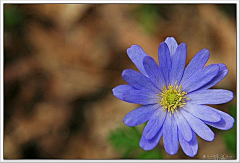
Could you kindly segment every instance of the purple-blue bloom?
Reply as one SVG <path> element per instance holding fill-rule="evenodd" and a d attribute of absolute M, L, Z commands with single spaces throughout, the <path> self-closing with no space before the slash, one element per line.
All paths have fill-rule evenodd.
<path fill-rule="evenodd" d="M 160 44 L 158 51 L 159 65 L 155 62 L 153 58 L 146 54 L 140 46 L 134 45 L 127 49 L 127 53 L 129 57 L 141 73 L 130 69 L 122 71 L 122 77 L 129 84 L 116 86 L 113 90 L 113 95 L 122 100 L 127 102 L 143 105 L 128 113 L 124 118 L 124 123 L 128 126 L 135 126 L 147 122 L 142 134 L 139 146 L 145 150 L 151 150 L 156 147 L 162 136 L 165 150 L 168 154 L 173 155 L 177 153 L 180 144 L 185 154 L 191 157 L 196 156 L 198 149 L 198 144 L 196 134 L 203 139 L 207 141 L 213 141 L 215 136 L 213 132 L 207 125 L 223 130 L 227 130 L 233 127 L 234 122 L 234 118 L 227 114 L 221 111 L 204 104 L 220 104 L 228 102 L 234 98 L 233 92 L 222 89 L 209 89 L 223 79 L 228 73 L 227 67 L 223 64 L 212 64 L 204 67 L 209 57 L 209 50 L 203 49 L 197 53 L 186 67 L 187 47 L 185 43 L 178 44 L 174 37 L 168 37 L 165 41 Z"/>

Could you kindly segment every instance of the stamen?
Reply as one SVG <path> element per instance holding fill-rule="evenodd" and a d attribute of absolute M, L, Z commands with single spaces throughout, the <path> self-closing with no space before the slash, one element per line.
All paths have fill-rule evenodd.
<path fill-rule="evenodd" d="M 160 99 L 159 104 L 163 106 L 163 111 L 168 110 L 166 111 L 170 112 L 170 116 L 176 111 L 177 113 L 177 109 L 182 107 L 187 104 L 185 100 L 191 100 L 185 96 L 188 93 L 183 91 L 181 91 L 182 85 L 179 86 L 176 81 L 174 86 L 170 84 L 169 84 L 167 88 L 164 84 L 163 88 L 159 94 L 157 94 L 158 98 Z"/>

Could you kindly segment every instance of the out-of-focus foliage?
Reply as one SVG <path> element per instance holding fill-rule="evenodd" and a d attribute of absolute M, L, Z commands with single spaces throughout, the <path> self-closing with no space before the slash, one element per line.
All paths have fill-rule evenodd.
<path fill-rule="evenodd" d="M 158 146 L 154 149 L 150 151 L 145 151 L 139 147 L 140 137 L 141 139 L 141 134 L 139 130 L 139 128 L 135 127 L 121 127 L 123 128 L 119 128 L 109 134 L 109 140 L 112 145 L 116 151 L 121 153 L 121 158 L 141 159 L 162 159 L 163 157 L 163 155 L 161 151 Z"/>
<path fill-rule="evenodd" d="M 236 118 L 236 105 L 232 105 L 230 108 L 230 115 L 234 117 L 235 121 L 233 128 L 228 131 L 226 131 L 223 135 L 226 146 L 229 150 L 234 156 L 235 158 L 236 156 L 236 121 L 237 123 Z"/>
<path fill-rule="evenodd" d="M 22 10 L 21 10 L 16 6 L 12 6 L 10 7 L 6 7 L 4 10 L 4 23 L 5 29 L 9 30 L 10 29 L 14 29 L 12 28 L 18 29 L 20 25 L 22 25 L 24 18 L 24 14 L 23 16 Z"/>
<path fill-rule="evenodd" d="M 234 17 L 236 20 L 236 6 L 234 4 L 230 4 L 224 5 L 225 4 L 221 5 L 218 5 L 219 9 L 223 11 L 224 13 L 230 17 Z"/>
<path fill-rule="evenodd" d="M 133 13 L 133 15 L 147 33 L 154 34 L 156 31 L 158 27 L 157 23 L 159 19 L 160 14 L 159 13 L 159 5 L 145 5 L 138 7 Z"/>

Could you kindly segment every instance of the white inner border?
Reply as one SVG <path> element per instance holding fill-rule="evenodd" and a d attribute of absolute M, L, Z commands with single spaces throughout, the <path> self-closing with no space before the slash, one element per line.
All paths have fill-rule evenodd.
<path fill-rule="evenodd" d="M 1 151 L 0 158 L 0 162 L 227 162 L 239 162 L 239 107 L 239 1 L 237 0 L 233 1 L 231 0 L 229 1 L 225 0 L 221 1 L 217 0 L 201 1 L 195 1 L 191 0 L 187 1 L 174 1 L 170 0 L 166 1 L 153 0 L 149 1 L 140 1 L 142 0 L 134 1 L 125 1 L 127 0 L 119 1 L 95 1 L 85 1 L 73 1 L 75 0 L 67 1 L 51 1 L 53 0 L 48 1 L 44 0 L 45 1 L 37 1 L 27 0 L 23 1 L 19 0 L 20 1 L 14 1 L 6 0 L 1 2 L 1 56 L 1 61 L 0 59 L 1 65 L 0 71 L 1 77 L 1 84 L 0 88 L 1 94 L 0 104 L 1 108 L 1 123 L 0 121 L 1 127 L 1 137 L 0 146 L 1 144 L 0 153 Z M 237 119 L 236 123 L 237 139 L 237 151 L 236 155 L 237 159 L 235 160 L 204 160 L 194 159 L 188 160 L 184 159 L 180 160 L 125 160 L 78 160 L 70 159 L 72 160 L 64 159 L 66 160 L 56 159 L 51 160 L 45 159 L 34 159 L 8 160 L 4 160 L 3 157 L 3 99 L 4 95 L 3 91 L 4 87 L 3 86 L 4 82 L 3 73 L 4 66 L 3 65 L 3 57 L 4 53 L 3 42 L 4 41 L 3 36 L 3 4 L 6 3 L 18 4 L 25 3 L 78 3 L 96 3 L 94 4 L 101 3 L 142 3 L 140 4 L 148 3 L 146 4 L 153 3 L 157 3 L 162 4 L 166 3 L 170 4 L 173 3 L 180 4 L 185 3 L 194 4 L 198 3 L 198 4 L 202 3 L 215 4 L 213 3 L 219 4 L 224 3 L 228 4 L 233 3 L 237 5 L 236 19 L 237 23 L 237 28 L 236 32 L 237 36 L 237 43 L 236 41 L 237 49 L 237 69 L 236 73 L 237 77 L 237 94 L 236 99 L 237 103 L 236 110 Z"/>

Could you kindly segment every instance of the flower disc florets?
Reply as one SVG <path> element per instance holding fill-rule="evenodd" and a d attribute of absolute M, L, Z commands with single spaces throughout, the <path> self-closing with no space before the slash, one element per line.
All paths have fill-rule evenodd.
<path fill-rule="evenodd" d="M 185 100 L 187 99 L 188 100 L 190 99 L 185 96 L 187 93 L 183 91 L 181 91 L 181 89 L 182 85 L 178 86 L 177 81 L 176 81 L 174 86 L 170 84 L 169 84 L 167 89 L 165 85 L 164 85 L 162 90 L 160 94 L 158 94 L 158 95 L 161 100 L 160 102 L 159 100 L 160 105 L 162 105 L 165 111 L 167 108 L 168 112 L 174 113 L 174 111 L 177 111 L 178 107 L 182 107 L 186 104 Z"/>

